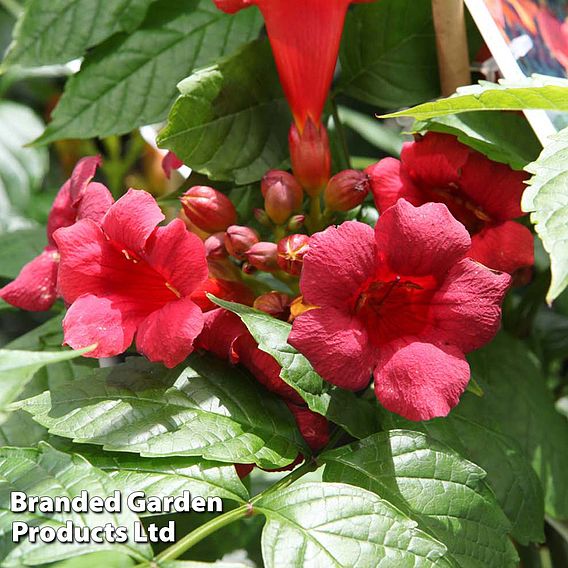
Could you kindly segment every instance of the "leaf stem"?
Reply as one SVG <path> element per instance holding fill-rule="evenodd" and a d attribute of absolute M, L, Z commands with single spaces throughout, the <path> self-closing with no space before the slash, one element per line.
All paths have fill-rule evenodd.
<path fill-rule="evenodd" d="M 342 154 L 344 169 L 351 169 L 351 160 L 344 127 L 339 116 L 338 107 L 335 98 L 332 97 L 330 100 L 332 115 L 336 133 L 340 143 Z"/>
<path fill-rule="evenodd" d="M 19 3 L 15 0 L 0 0 L 0 3 L 5 10 L 17 19 L 22 14 L 22 8 Z"/>
<path fill-rule="evenodd" d="M 269 487 L 262 492 L 250 499 L 248 503 L 244 504 L 213 519 L 189 533 L 155 557 L 154 562 L 158 564 L 162 562 L 168 561 L 176 559 L 202 540 L 224 527 L 238 520 L 255 514 L 253 504 L 266 496 L 282 489 L 288 486 L 307 473 L 317 469 L 317 463 L 312 459 L 307 461 L 299 467 L 273 485 Z M 153 562 L 146 562 L 138 565 L 139 567 L 146 566 L 153 566 Z"/>

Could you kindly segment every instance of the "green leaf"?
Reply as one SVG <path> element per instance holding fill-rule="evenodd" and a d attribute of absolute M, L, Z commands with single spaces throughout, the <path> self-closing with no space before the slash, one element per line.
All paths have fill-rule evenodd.
<path fill-rule="evenodd" d="M 536 161 L 528 165 L 525 169 L 534 175 L 528 182 L 529 188 L 523 193 L 522 206 L 523 211 L 531 213 L 531 221 L 535 226 L 546 250 L 550 254 L 552 279 L 546 300 L 550 303 L 559 296 L 568 285 L 568 127 L 550 139 L 552 140 L 544 149 Z"/>
<path fill-rule="evenodd" d="M 20 410 L 12 412 L 0 426 L 0 446 L 27 447 L 31 447 L 36 446 L 42 440 L 46 440 L 47 430 L 35 422 L 30 415 Z"/>
<path fill-rule="evenodd" d="M 264 40 L 251 43 L 234 55 L 209 68 L 198 71 L 178 85 L 181 95 L 175 103 L 169 115 L 167 125 L 158 138 L 158 146 L 171 150 L 193 169 L 214 179 L 234 181 L 238 184 L 246 184 L 259 180 L 268 169 L 281 165 L 288 157 L 287 135 L 291 119 L 286 101 L 282 92 L 268 42 Z"/>
<path fill-rule="evenodd" d="M 43 366 L 79 357 L 93 348 L 87 348 L 79 351 L 64 350 L 57 352 L 47 352 L 25 351 L 5 349 L 0 349 L 0 416 L 6 411 L 7 405 L 17 398 L 27 384 L 38 370 Z"/>
<path fill-rule="evenodd" d="M 141 23 L 149 6 L 155 0 L 49 0 L 29 0 L 16 25 L 13 40 L 4 59 L 3 67 L 17 64 L 22 66 L 35 67 L 46 65 L 67 63 L 73 59 L 83 56 L 87 49 L 100 43 L 115 33 L 125 31 L 131 32 Z"/>
<path fill-rule="evenodd" d="M 176 84 L 196 68 L 209 64 L 257 35 L 262 23 L 256 9 L 245 10 L 232 16 L 223 13 L 209 0 L 159 0 L 151 5 L 143 25 L 129 36 L 118 35 L 92 50 L 85 59 L 81 71 L 67 82 L 64 94 L 53 114 L 53 120 L 37 142 L 45 144 L 62 138 L 92 138 L 126 133 L 140 126 L 159 122 L 166 118 L 169 109 L 176 96 Z"/>
<path fill-rule="evenodd" d="M 399 568 L 419 568 L 444 565 L 438 562 L 445 552 L 445 548 L 442 544 L 416 528 L 416 523 L 386 501 L 361 488 L 339 483 L 302 483 L 268 495 L 255 503 L 255 510 L 265 515 L 267 520 L 262 537 L 263 558 L 267 568 L 287 568 L 291 566 L 337 568 L 366 568 L 372 566 L 395 566 Z"/>
<path fill-rule="evenodd" d="M 106 568 L 132 568 L 138 563 L 128 556 L 114 552 L 94 552 L 96 553 L 87 554 L 69 559 L 50 566 L 50 568 L 92 568 L 98 566 L 103 566 Z"/>
<path fill-rule="evenodd" d="M 516 113 L 491 111 L 485 113 L 467 113 L 444 116 L 422 122 L 416 122 L 411 130 L 415 133 L 423 133 L 430 131 L 451 134 L 457 137 L 463 143 L 484 154 L 494 161 L 505 163 L 515 169 L 522 169 L 530 162 L 535 160 L 541 150 L 541 146 L 533 131 L 524 117 Z"/>
<path fill-rule="evenodd" d="M 449 565 L 459 568 L 503 568 L 517 565 L 516 553 L 508 537 L 510 524 L 488 487 L 484 484 L 485 472 L 473 463 L 466 461 L 448 448 L 418 432 L 402 430 L 379 433 L 353 444 L 320 455 L 325 464 L 324 480 L 356 485 L 375 493 L 418 523 L 420 529 L 447 547 L 446 559 Z"/>
<path fill-rule="evenodd" d="M 22 218 L 29 206 L 32 194 L 40 188 L 48 168 L 48 153 L 46 148 L 29 148 L 23 147 L 41 134 L 44 125 L 40 118 L 28 107 L 11 101 L 0 101 L 0 233 L 24 226 L 25 222 Z"/>
<path fill-rule="evenodd" d="M 398 108 L 434 98 L 439 95 L 439 80 L 433 23 L 430 3 L 411 0 L 381 0 L 380 2 L 354 7 L 347 16 L 340 53 L 340 59 L 342 72 L 338 90 L 361 101 L 384 108 Z"/>
<path fill-rule="evenodd" d="M 265 468 L 282 467 L 292 462 L 300 451 L 307 451 L 291 414 L 282 402 L 262 389 L 240 371 L 221 361 L 193 354 L 188 363 L 172 370 L 165 369 L 163 365 L 151 364 L 141 358 L 135 358 L 115 367 L 97 370 L 87 378 L 72 382 L 33 398 L 12 405 L 30 413 L 53 434 L 72 439 L 76 442 L 102 445 L 107 450 L 135 452 L 147 457 L 180 456 L 202 456 L 206 459 L 232 463 L 254 463 Z"/>
<path fill-rule="evenodd" d="M 0 276 L 5 278 L 12 279 L 16 277 L 24 265 L 40 254 L 47 243 L 45 228 L 40 227 L 32 229 L 22 229 L 2 234 L 0 234 Z"/>
<path fill-rule="evenodd" d="M 424 120 L 452 114 L 475 111 L 516 110 L 538 109 L 558 111 L 568 111 L 568 87 L 553 85 L 524 87 L 484 83 L 479 85 L 460 89 L 458 93 L 447 98 L 419 105 L 415 107 L 386 115 L 382 118 L 406 116 L 411 116 L 419 120 Z"/>
<path fill-rule="evenodd" d="M 380 122 L 375 118 L 349 108 L 340 106 L 338 109 L 340 119 L 344 125 L 350 128 L 356 132 L 365 140 L 379 149 L 394 156 L 399 156 L 402 148 L 403 141 L 398 131 L 391 128 Z"/>
<path fill-rule="evenodd" d="M 238 304 L 221 300 L 210 296 L 215 303 L 239 316 L 261 349 L 272 356 L 282 366 L 281 377 L 286 383 L 296 390 L 306 402 L 311 410 L 325 416 L 331 421 L 341 426 L 354 437 L 360 438 L 376 432 L 379 428 L 377 407 L 366 400 L 358 398 L 354 393 L 334 386 L 324 381 L 314 370 L 308 360 L 290 345 L 287 341 L 291 328 L 290 324 L 274 318 L 263 312 Z"/>
<path fill-rule="evenodd" d="M 151 559 L 152 553 L 150 545 L 133 543 L 131 539 L 127 544 L 94 543 L 76 544 L 54 542 L 47 544 L 39 543 L 33 544 L 26 540 L 20 544 L 12 543 L 12 521 L 22 521 L 34 526 L 50 526 L 57 528 L 65 525 L 68 520 L 78 527 L 89 527 L 104 526 L 107 522 L 116 527 L 125 525 L 131 534 L 137 517 L 127 509 L 120 513 L 44 513 L 40 512 L 14 513 L 10 512 L 10 492 L 23 491 L 30 495 L 54 497 L 59 496 L 75 497 L 84 489 L 91 497 L 97 495 L 103 497 L 112 496 L 114 489 L 112 481 L 106 474 L 95 468 L 80 456 L 61 453 L 45 443 L 40 443 L 38 450 L 30 449 L 0 448 L 0 556 L 3 560 L 2 565 L 6 568 L 48 563 L 83 554 L 105 550 L 118 551 L 129 555 L 140 561 Z"/>
<path fill-rule="evenodd" d="M 136 491 L 144 491 L 146 496 L 180 496 L 184 490 L 189 490 L 192 495 L 206 498 L 215 496 L 243 503 L 249 498 L 248 492 L 240 480 L 233 465 L 224 463 L 207 461 L 196 457 L 144 458 L 140 456 L 107 452 L 95 447 L 77 446 L 70 443 L 67 451 L 77 452 L 96 467 L 108 474 L 113 481 L 114 486 L 121 491 L 124 496 Z M 141 516 L 157 514 L 155 513 L 141 513 Z"/>

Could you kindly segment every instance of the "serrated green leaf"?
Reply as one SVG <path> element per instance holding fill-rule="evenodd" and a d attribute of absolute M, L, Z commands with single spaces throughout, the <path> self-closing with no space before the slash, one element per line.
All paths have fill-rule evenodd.
<path fill-rule="evenodd" d="M 357 487 L 340 483 L 303 483 L 269 494 L 255 503 L 255 510 L 265 515 L 267 520 L 262 536 L 263 559 L 267 568 L 287 568 L 294 566 L 309 568 L 360 568 L 377 567 L 418 568 L 447 565 L 439 561 L 446 551 L 444 545 L 419 530 L 414 522 L 393 506 L 373 493 Z"/>
<path fill-rule="evenodd" d="M 152 553 L 149 544 L 137 544 L 130 541 L 125 544 L 95 543 L 78 544 L 54 542 L 47 544 L 39 543 L 33 544 L 26 540 L 20 544 L 12 543 L 12 521 L 22 521 L 34 526 L 51 526 L 57 529 L 69 520 L 77 527 L 86 527 L 104 526 L 107 522 L 116 527 L 127 526 L 131 535 L 137 517 L 127 509 L 120 513 L 59 513 L 25 512 L 11 513 L 10 508 L 10 492 L 23 491 L 30 495 L 54 497 L 59 496 L 75 497 L 84 489 L 92 496 L 106 497 L 112 495 L 114 490 L 112 481 L 106 474 L 95 468 L 80 456 L 60 452 L 42 442 L 38 449 L 0 448 L 0 559 L 6 568 L 49 563 L 84 554 L 104 550 L 120 551 L 141 561 L 151 559 Z"/>
<path fill-rule="evenodd" d="M 86 50 L 100 43 L 115 33 L 125 31 L 133 31 L 142 21 L 150 4 L 156 0 L 49 0 L 28 0 L 14 30 L 14 39 L 9 47 L 3 63 L 4 68 L 15 64 L 28 67 L 67 63 L 73 59 L 83 56 Z"/>
<path fill-rule="evenodd" d="M 48 154 L 45 148 L 29 148 L 24 146 L 35 139 L 43 131 L 44 125 L 40 118 L 28 107 L 11 101 L 0 101 L 0 233 L 13 230 L 26 225 L 26 221 L 23 217 L 29 205 L 33 193 L 39 189 L 48 168 Z"/>
<path fill-rule="evenodd" d="M 259 180 L 266 170 L 280 165 L 288 158 L 287 135 L 291 119 L 286 101 L 282 91 L 268 42 L 264 40 L 251 43 L 232 56 L 211 67 L 196 72 L 179 85 L 181 95 L 172 107 L 167 125 L 158 138 L 158 146 L 171 150 L 193 169 L 214 179 L 234 181 L 238 184 L 247 184 Z"/>
<path fill-rule="evenodd" d="M 96 371 L 89 377 L 72 382 L 33 398 L 12 405 L 33 414 L 35 420 L 49 429 L 50 433 L 80 442 L 101 445 L 107 450 L 135 452 L 147 457 L 174 456 L 202 456 L 206 459 L 232 463 L 254 463 L 265 468 L 283 467 L 293 461 L 299 452 L 307 451 L 290 412 L 280 400 L 265 391 L 242 372 L 221 361 L 193 354 L 188 363 L 171 370 L 136 357 L 121 365 Z"/>
<path fill-rule="evenodd" d="M 552 278 L 546 301 L 550 303 L 562 293 L 568 285 L 568 127 L 550 139 L 552 140 L 544 149 L 536 161 L 528 165 L 525 169 L 534 176 L 528 182 L 529 188 L 523 193 L 522 206 L 523 211 L 531 213 L 531 220 L 541 238 L 546 251 L 550 254 Z M 564 91 L 568 95 L 568 88 Z"/>
<path fill-rule="evenodd" d="M 19 410 L 11 413 L 0 426 L 0 446 L 27 447 L 34 447 L 41 441 L 46 439 L 47 432 L 45 428 L 35 422 L 31 416 L 23 411 Z"/>
<path fill-rule="evenodd" d="M 338 89 L 348 95 L 364 102 L 384 108 L 398 108 L 436 97 L 439 93 L 439 82 L 434 30 L 430 3 L 411 0 L 382 0 L 372 4 L 355 6 L 347 16 L 340 53 L 340 59 L 342 72 Z"/>
<path fill-rule="evenodd" d="M 32 229 L 22 229 L 2 234 L 0 234 L 0 276 L 6 278 L 13 279 L 18 275 L 23 265 L 39 255 L 47 243 L 45 228 L 40 227 Z"/>
<path fill-rule="evenodd" d="M 530 162 L 535 160 L 541 150 L 541 146 L 533 131 L 524 117 L 516 113 L 491 111 L 484 113 L 467 113 L 444 116 L 422 122 L 416 122 L 413 127 L 413 133 L 423 133 L 430 131 L 451 134 L 457 137 L 459 141 L 471 147 L 487 156 L 494 161 L 505 163 L 515 169 L 522 169 Z"/>
<path fill-rule="evenodd" d="M 473 463 L 466 461 L 448 448 L 418 432 L 402 430 L 379 433 L 360 441 L 323 454 L 319 457 L 325 462 L 324 480 L 356 485 L 375 493 L 418 523 L 420 529 L 448 547 L 445 558 L 452 567 L 459 568 L 501 568 L 517 566 L 516 552 L 508 537 L 510 524 L 488 487 L 484 484 L 485 472 Z"/>
<path fill-rule="evenodd" d="M 377 407 L 369 401 L 359 398 L 353 393 L 327 383 L 315 372 L 309 361 L 287 342 L 291 328 L 290 324 L 274 318 L 265 313 L 243 305 L 217 299 L 211 296 L 212 300 L 222 307 L 238 315 L 259 345 L 260 349 L 271 355 L 282 367 L 280 377 L 303 398 L 311 410 L 325 416 L 331 421 L 341 426 L 354 437 L 361 438 L 375 432 L 380 428 Z"/>
<path fill-rule="evenodd" d="M 88 447 L 69 444 L 68 452 L 79 453 L 93 465 L 108 474 L 114 485 L 124 496 L 137 491 L 144 491 L 146 497 L 180 496 L 184 490 L 189 490 L 193 496 L 199 496 L 206 498 L 214 496 L 242 503 L 249 499 L 249 494 L 239 478 L 233 465 L 219 462 L 207 461 L 197 457 L 146 458 L 134 455 L 107 452 L 95 447 Z M 140 516 L 153 516 L 157 513 L 141 513 Z"/>
<path fill-rule="evenodd" d="M 261 19 L 256 9 L 245 10 L 232 16 L 223 13 L 209 0 L 159 0 L 152 4 L 143 25 L 129 36 L 119 35 L 92 50 L 85 59 L 81 71 L 67 82 L 64 94 L 53 114 L 53 120 L 37 142 L 45 144 L 60 139 L 102 137 L 129 132 L 140 126 L 159 122 L 166 118 L 169 109 L 176 96 L 176 84 L 198 67 L 210 64 L 221 56 L 231 52 L 240 45 L 257 36 L 261 26 Z"/>
<path fill-rule="evenodd" d="M 457 94 L 450 97 L 419 105 L 412 108 L 385 115 L 381 118 L 410 116 L 420 120 L 425 120 L 442 116 L 474 111 L 517 110 L 539 109 L 568 112 L 568 87 L 555 85 L 535 86 L 513 86 L 484 83 L 478 86 L 461 89 Z"/>
<path fill-rule="evenodd" d="M 93 349 L 87 348 L 79 351 L 63 350 L 56 352 L 47 352 L 12 350 L 10 349 L 0 349 L 0 416 L 7 410 L 7 406 L 21 393 L 26 385 L 32 378 L 39 369 L 47 365 L 76 358 Z"/>

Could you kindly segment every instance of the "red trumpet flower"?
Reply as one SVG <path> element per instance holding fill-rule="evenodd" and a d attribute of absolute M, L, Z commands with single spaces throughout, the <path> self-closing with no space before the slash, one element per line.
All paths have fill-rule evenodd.
<path fill-rule="evenodd" d="M 225 12 L 232 13 L 251 5 L 257 5 L 263 15 L 283 88 L 298 127 L 302 131 L 306 121 L 309 117 L 318 126 L 333 76 L 345 17 L 349 4 L 374 1 L 367 0 L 214 0 L 217 7 Z"/>

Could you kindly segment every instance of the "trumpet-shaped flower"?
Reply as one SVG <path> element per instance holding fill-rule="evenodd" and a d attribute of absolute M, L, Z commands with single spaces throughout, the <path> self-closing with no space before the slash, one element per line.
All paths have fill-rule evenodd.
<path fill-rule="evenodd" d="M 71 225 L 80 219 L 92 219 L 96 221 L 101 219 L 114 201 L 107 188 L 101 184 L 91 181 L 101 161 L 98 156 L 84 158 L 78 162 L 71 176 L 60 189 L 55 199 L 48 218 L 47 227 L 47 237 L 48 243 L 40 255 L 25 265 L 16 279 L 4 287 L 0 289 L 0 298 L 13 306 L 30 311 L 44 311 L 50 309 L 57 297 L 57 278 L 59 263 L 59 252 L 53 236 L 57 229 Z"/>
<path fill-rule="evenodd" d="M 400 159 L 386 158 L 366 170 L 371 175 L 371 185 L 377 207 L 381 213 L 402 197 L 417 206 L 430 201 L 444 203 L 455 218 L 467 228 L 472 238 L 471 249 L 467 255 L 491 268 L 513 274 L 516 270 L 532 266 L 534 261 L 533 238 L 529 229 L 512 220 L 523 214 L 519 206 L 527 174 L 491 160 L 461 143 L 452 135 L 429 133 L 418 141 L 405 144 Z"/>
<path fill-rule="evenodd" d="M 217 7 L 226 12 L 232 13 L 252 5 L 257 5 L 263 15 L 283 88 L 298 127 L 302 130 L 308 117 L 318 126 L 333 76 L 346 13 L 349 5 L 355 2 L 369 2 L 374 0 L 214 0 Z"/>
<path fill-rule="evenodd" d="M 107 357 L 119 354 L 128 348 L 136 335 L 136 348 L 151 361 L 159 361 L 170 367 L 177 365 L 193 350 L 193 341 L 203 328 L 203 313 L 190 296 L 206 281 L 208 274 L 204 245 L 200 239 L 186 230 L 183 221 L 176 219 L 166 226 L 157 227 L 164 217 L 153 197 L 148 193 L 131 189 L 110 208 L 99 224 L 89 219 L 80 221 L 69 227 L 59 229 L 54 235 L 61 257 L 59 273 L 59 288 L 64 299 L 70 306 L 63 322 L 65 343 L 76 349 L 98 344 L 89 357 Z"/>
<path fill-rule="evenodd" d="M 465 227 L 453 218 L 444 204 L 430 203 L 417 208 L 404 200 L 400 200 L 380 217 L 375 229 L 358 222 L 347 222 L 337 228 L 332 227 L 313 236 L 306 255 L 300 283 L 304 301 L 317 307 L 301 314 L 294 321 L 289 343 L 305 355 L 324 379 L 338 386 L 356 391 L 367 387 L 373 372 L 377 397 L 386 408 L 415 421 L 446 415 L 458 401 L 469 380 L 469 367 L 464 354 L 485 344 L 495 335 L 500 323 L 500 305 L 511 280 L 510 275 L 493 271 L 466 257 L 471 241 Z"/>

